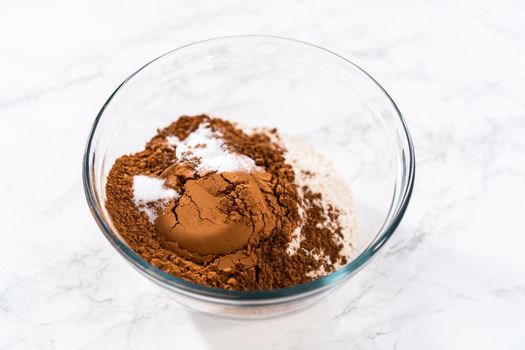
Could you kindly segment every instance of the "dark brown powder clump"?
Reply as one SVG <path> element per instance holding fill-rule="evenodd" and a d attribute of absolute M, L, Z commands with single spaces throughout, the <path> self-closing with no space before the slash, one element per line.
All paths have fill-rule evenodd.
<path fill-rule="evenodd" d="M 193 117 L 184 116 L 162 130 L 149 141 L 143 151 L 129 155 L 125 155 L 116 160 L 109 174 L 106 189 L 107 197 L 106 206 L 116 228 L 132 249 L 153 265 L 176 276 L 205 286 L 239 290 L 259 290 L 281 288 L 307 282 L 317 277 L 311 272 L 322 270 L 329 272 L 333 270 L 335 262 L 346 263 L 346 258 L 340 254 L 342 247 L 333 237 L 342 235 L 337 209 L 323 203 L 321 194 L 312 192 L 308 187 L 297 188 L 293 169 L 285 160 L 283 147 L 272 140 L 278 137 L 276 130 L 247 134 L 230 122 L 220 119 L 202 115 Z M 182 205 L 201 206 L 217 199 L 217 207 L 211 215 L 221 222 L 212 222 L 209 226 L 221 234 L 226 234 L 216 227 L 224 221 L 240 229 L 243 234 L 251 235 L 248 243 L 236 242 L 231 251 L 221 246 L 221 254 L 210 253 L 200 243 L 192 243 L 200 252 L 192 252 L 175 242 L 168 241 L 165 235 L 159 233 L 159 225 L 149 221 L 148 216 L 137 208 L 133 198 L 133 177 L 137 175 L 145 175 L 165 179 L 165 186 L 177 191 L 180 197 L 162 205 L 149 204 L 156 209 L 159 217 L 168 217 L 177 223 L 185 218 L 177 217 L 182 213 L 191 213 L 191 207 L 185 211 L 180 210 Z M 254 160 L 261 171 L 252 178 L 245 174 L 227 173 L 214 173 L 200 174 L 195 171 L 198 161 L 182 163 L 177 157 L 175 147 L 169 144 L 166 138 L 175 136 L 182 141 L 202 124 L 206 122 L 213 131 L 221 134 L 224 142 L 231 152 L 244 155 Z M 296 252 L 290 256 L 287 248 L 295 231 L 298 227 L 303 238 Z M 255 210 L 249 198 L 256 195 L 260 197 L 255 203 L 266 203 L 265 210 Z M 202 187 L 206 190 L 204 199 L 202 203 L 191 197 L 202 192 Z M 205 213 L 199 209 L 196 223 L 209 218 L 199 217 Z M 191 227 L 183 227 L 179 235 L 189 234 Z M 255 237 L 254 231 L 265 233 Z M 298 207 L 303 208 L 304 214 L 300 215 Z M 209 184 L 216 186 L 212 191 Z"/>

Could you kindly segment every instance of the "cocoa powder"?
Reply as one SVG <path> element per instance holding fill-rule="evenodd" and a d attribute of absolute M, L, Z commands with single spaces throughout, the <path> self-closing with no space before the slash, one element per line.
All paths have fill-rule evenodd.
<path fill-rule="evenodd" d="M 192 117 L 183 116 L 156 134 L 146 145 L 143 151 L 121 157 L 116 160 L 108 176 L 106 188 L 106 207 L 116 228 L 129 246 L 151 264 L 178 277 L 206 286 L 237 290 L 261 290 L 287 287 L 307 282 L 315 278 L 310 272 L 321 270 L 328 272 L 333 271 L 335 263 L 346 264 L 346 257 L 340 254 L 342 245 L 334 239 L 334 235 L 342 237 L 337 208 L 324 203 L 321 193 L 314 193 L 307 187 L 297 188 L 293 169 L 285 160 L 285 149 L 273 139 L 279 138 L 276 130 L 247 133 L 226 120 L 201 115 Z M 213 131 L 219 133 L 230 151 L 253 159 L 260 174 L 210 172 L 205 174 L 197 174 L 195 164 L 181 162 L 177 157 L 176 150 L 166 139 L 175 136 L 182 141 L 205 122 Z M 138 209 L 133 199 L 133 178 L 137 175 L 145 175 L 164 179 L 166 185 L 181 195 L 164 206 L 156 207 L 158 218 L 152 223 L 146 214 Z M 286 251 L 292 236 L 298 228 L 301 234 L 300 248 L 293 255 Z M 209 247 L 198 232 L 206 232 L 211 239 Z M 221 244 L 219 237 L 229 237 L 231 244 Z M 210 248 L 217 243 L 221 251 Z M 304 214 L 300 215 L 299 208 L 303 208 Z M 203 196 L 196 200 L 191 196 Z"/>

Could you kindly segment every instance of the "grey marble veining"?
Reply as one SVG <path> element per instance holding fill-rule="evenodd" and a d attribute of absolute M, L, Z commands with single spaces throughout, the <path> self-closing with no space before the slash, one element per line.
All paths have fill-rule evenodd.
<path fill-rule="evenodd" d="M 521 349 L 525 347 L 525 231 L 522 223 L 525 193 L 525 10 L 523 1 L 366 1 L 258 1 L 227 0 L 210 2 L 168 1 L 141 2 L 115 1 L 72 2 L 61 0 L 41 1 L 0 2 L 0 157 L 2 161 L 0 191 L 0 349 L 133 349 L 166 348 L 213 349 L 227 348 L 326 349 Z M 152 58 L 177 46 L 209 37 L 248 33 L 283 35 L 319 44 L 354 60 L 381 82 L 402 110 L 414 138 L 418 163 L 415 192 L 404 222 L 376 259 L 350 282 L 315 307 L 295 315 L 271 321 L 247 323 L 222 320 L 191 312 L 172 302 L 130 268 L 101 235 L 86 205 L 80 179 L 81 159 L 89 128 L 103 102 L 125 77 Z"/>

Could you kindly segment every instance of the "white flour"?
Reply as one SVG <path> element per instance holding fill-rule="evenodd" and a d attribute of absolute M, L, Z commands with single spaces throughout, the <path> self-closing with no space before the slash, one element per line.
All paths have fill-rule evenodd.
<path fill-rule="evenodd" d="M 287 162 L 293 167 L 296 177 L 299 198 L 303 198 L 302 186 L 306 186 L 313 192 L 321 193 L 324 203 L 323 208 L 327 204 L 331 204 L 339 210 L 339 220 L 342 228 L 343 240 L 338 236 L 334 235 L 333 239 L 338 243 L 343 243 L 343 249 L 340 254 L 349 258 L 352 252 L 352 242 L 356 231 L 355 214 L 352 201 L 351 190 L 343 177 L 332 164 L 310 146 L 304 142 L 296 138 L 284 135 L 281 135 L 280 142 L 286 150 L 285 157 Z M 292 239 L 287 248 L 288 254 L 293 255 L 298 251 L 302 239 L 301 232 L 302 227 L 298 227 L 294 232 Z M 318 277 L 328 274 L 321 268 L 320 270 L 308 272 L 310 277 Z M 299 207 L 300 218 L 304 218 L 304 209 Z M 334 225 L 334 223 L 327 219 L 324 225 Z M 341 262 L 333 262 L 336 268 L 341 267 Z M 327 259 L 329 256 L 315 256 L 319 259 Z"/>

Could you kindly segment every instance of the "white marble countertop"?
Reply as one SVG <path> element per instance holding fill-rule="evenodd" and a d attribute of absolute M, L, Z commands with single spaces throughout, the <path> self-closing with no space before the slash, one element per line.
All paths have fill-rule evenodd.
<path fill-rule="evenodd" d="M 525 349 L 525 230 L 520 222 L 525 206 L 525 5 L 521 0 L 481 1 L 272 1 L 125 1 L 7 0 L 0 2 L 0 162 L 0 349 L 157 349 L 277 348 L 282 349 Z M 171 301 L 130 268 L 103 237 L 88 211 L 81 184 L 81 160 L 88 131 L 101 105 L 120 82 L 143 63 L 175 47 L 203 38 L 246 33 L 272 34 L 292 37 L 324 46 L 355 61 L 381 82 L 399 105 L 413 135 L 417 156 L 416 187 L 409 210 L 397 233 L 377 257 L 353 281 L 315 307 L 286 318 L 255 323 L 227 321 L 191 312 Z"/>

